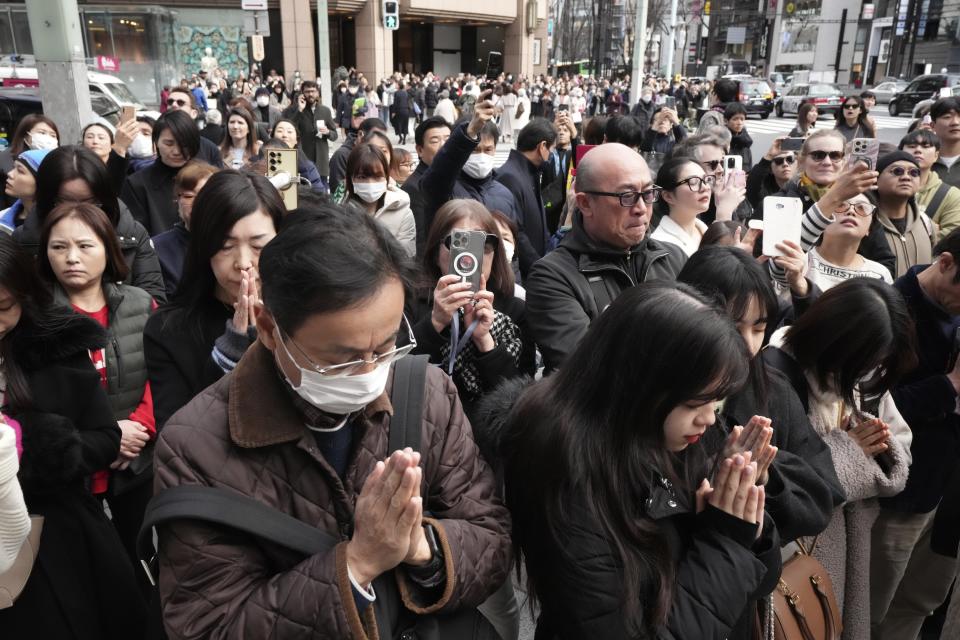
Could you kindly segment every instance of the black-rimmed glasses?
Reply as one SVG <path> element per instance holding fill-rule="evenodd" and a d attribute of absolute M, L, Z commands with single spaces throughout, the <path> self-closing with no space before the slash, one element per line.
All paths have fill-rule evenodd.
<path fill-rule="evenodd" d="M 593 191 L 583 191 L 582 193 L 592 195 L 614 197 L 618 197 L 620 206 L 625 207 L 633 207 L 642 199 L 646 204 L 651 204 L 659 200 L 662 188 L 655 185 L 649 189 L 644 191 L 609 192 Z"/>
<path fill-rule="evenodd" d="M 705 185 L 710 189 L 716 183 L 716 177 L 712 175 L 707 175 L 705 176 L 693 176 L 680 181 L 677 184 L 678 188 L 681 185 L 686 184 L 690 190 L 690 191 L 700 193 Z"/>

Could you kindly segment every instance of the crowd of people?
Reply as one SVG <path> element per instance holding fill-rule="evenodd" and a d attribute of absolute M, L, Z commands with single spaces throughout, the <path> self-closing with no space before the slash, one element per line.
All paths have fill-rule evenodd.
<path fill-rule="evenodd" d="M 783 138 L 756 150 L 733 82 L 645 81 L 631 104 L 629 79 L 393 76 L 374 85 L 344 69 L 327 104 L 312 80 L 195 78 L 165 92 L 163 114 L 111 126 L 91 122 L 79 141 L 61 140 L 55 116 L 26 116 L 0 158 L 7 202 L 0 216 L 0 594 L 0 628 L 9 638 L 518 638 L 522 606 L 534 611 L 538 638 L 774 638 L 775 620 L 795 614 L 774 601 L 797 554 L 813 556 L 829 581 L 813 580 L 823 599 L 801 604 L 830 618 L 831 640 L 914 640 L 935 609 L 945 609 L 941 639 L 960 635 L 960 596 L 955 588 L 960 530 L 960 176 L 960 99 L 941 98 L 895 147 L 882 145 L 875 164 L 856 160 L 850 141 L 876 136 L 868 96 L 848 96 L 832 129 L 802 108 L 792 150 Z M 800 238 L 763 250 L 764 201 L 790 197 L 803 212 Z M 268 180 L 265 149 L 297 148 L 299 174 L 289 186 Z M 463 236 L 479 237 L 471 275 L 459 268 Z M 512 147 L 503 166 L 493 165 L 501 141 Z M 286 189 L 297 190 L 297 208 L 285 206 Z M 417 157 L 400 147 L 411 134 Z"/>

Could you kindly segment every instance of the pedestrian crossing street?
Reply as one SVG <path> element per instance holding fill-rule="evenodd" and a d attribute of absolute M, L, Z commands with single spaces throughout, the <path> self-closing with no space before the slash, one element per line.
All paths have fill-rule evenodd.
<path fill-rule="evenodd" d="M 748 119 L 746 125 L 747 130 L 752 133 L 764 133 L 778 135 L 786 135 L 796 126 L 796 117 L 788 115 L 783 118 L 778 118 L 775 114 L 771 114 L 769 118 L 763 120 L 753 117 Z M 911 121 L 909 117 L 893 117 L 886 115 L 876 115 L 876 108 L 871 116 L 877 124 L 878 129 L 900 129 L 905 131 Z M 818 121 L 817 128 L 833 128 L 833 119 L 824 117 Z"/>

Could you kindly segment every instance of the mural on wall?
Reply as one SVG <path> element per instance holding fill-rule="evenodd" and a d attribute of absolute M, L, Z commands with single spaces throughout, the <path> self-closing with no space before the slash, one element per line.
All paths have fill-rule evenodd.
<path fill-rule="evenodd" d="M 212 65 L 220 68 L 228 77 L 234 77 L 239 73 L 246 75 L 248 68 L 248 54 L 246 38 L 242 36 L 240 27 L 207 26 L 185 25 L 180 24 L 176 29 L 177 54 L 178 62 L 186 75 L 197 72 L 202 68 L 208 68 Z M 216 62 L 211 62 L 211 57 Z"/>

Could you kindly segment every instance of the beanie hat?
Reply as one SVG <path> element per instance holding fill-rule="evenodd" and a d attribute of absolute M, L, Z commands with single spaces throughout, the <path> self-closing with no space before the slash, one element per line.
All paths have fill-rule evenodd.
<path fill-rule="evenodd" d="M 50 150 L 27 150 L 20 153 L 17 159 L 30 169 L 35 178 L 39 169 L 40 165 Z"/>
<path fill-rule="evenodd" d="M 919 165 L 916 158 L 907 152 L 898 150 L 880 157 L 878 160 L 876 169 L 878 173 L 882 173 L 885 169 L 895 162 L 904 161 L 909 162 L 919 168 Z"/>
<path fill-rule="evenodd" d="M 259 87 L 255 92 L 255 98 L 260 96 L 263 95 L 269 96 L 270 94 L 270 89 L 266 87 Z"/>

